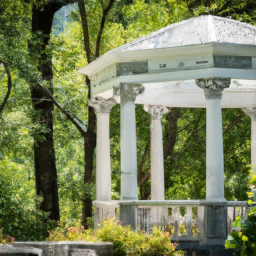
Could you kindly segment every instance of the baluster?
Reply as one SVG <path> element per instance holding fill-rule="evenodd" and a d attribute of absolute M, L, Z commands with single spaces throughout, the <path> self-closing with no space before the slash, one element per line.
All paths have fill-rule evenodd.
<path fill-rule="evenodd" d="M 144 210 L 146 210 L 146 216 L 147 216 L 146 220 L 147 222 L 147 226 L 146 230 L 147 234 L 150 234 L 150 209 L 148 208 Z"/>
<path fill-rule="evenodd" d="M 185 221 L 186 232 L 188 235 L 188 237 L 192 237 L 193 236 L 191 224 L 192 222 L 192 208 L 194 207 L 190 206 L 187 206 L 186 210 Z"/>
<path fill-rule="evenodd" d="M 227 215 L 228 213 L 227 220 L 227 224 L 228 234 L 232 233 L 231 232 L 232 227 L 231 225 L 233 221 L 234 215 L 234 207 L 228 207 Z"/>
<path fill-rule="evenodd" d="M 197 209 L 197 220 L 198 224 L 197 222 L 199 233 L 199 237 L 202 239 L 204 236 L 204 206 L 198 206 Z"/>
<path fill-rule="evenodd" d="M 143 209 L 143 213 L 144 227 L 144 231 L 147 232 L 146 227 L 147 227 L 146 224 L 146 212 L 144 207 Z"/>
<path fill-rule="evenodd" d="M 174 232 L 174 237 L 178 237 L 179 232 L 180 216 L 180 211 L 179 207 L 174 207 L 173 209 L 173 213 L 174 227 L 175 231 Z"/>
<path fill-rule="evenodd" d="M 149 208 L 149 234 L 151 234 L 152 230 L 151 218 L 152 208 Z"/>

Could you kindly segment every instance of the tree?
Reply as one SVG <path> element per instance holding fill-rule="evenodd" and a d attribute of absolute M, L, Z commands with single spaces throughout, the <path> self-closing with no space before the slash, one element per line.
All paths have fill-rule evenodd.
<path fill-rule="evenodd" d="M 33 99 L 40 99 L 31 101 L 35 112 L 33 117 L 34 121 L 39 123 L 42 129 L 35 132 L 34 139 L 34 159 L 36 178 L 36 187 L 37 195 L 43 198 L 40 205 L 40 209 L 46 212 L 51 212 L 49 218 L 55 220 L 60 220 L 59 209 L 57 175 L 53 137 L 53 118 L 52 114 L 53 108 L 53 102 L 48 100 L 49 98 L 43 89 L 36 83 L 30 83 L 31 97 Z M 29 48 L 31 57 L 38 59 L 38 68 L 42 74 L 42 79 L 48 82 L 51 93 L 53 93 L 53 88 L 52 57 L 51 50 L 47 47 L 49 43 L 53 19 L 55 12 L 67 4 L 76 2 L 72 0 L 64 1 L 58 1 L 50 0 L 42 4 L 40 0 L 33 4 L 32 11 L 32 28 L 33 38 L 30 43 Z M 47 99 L 42 101 L 41 99 Z"/>

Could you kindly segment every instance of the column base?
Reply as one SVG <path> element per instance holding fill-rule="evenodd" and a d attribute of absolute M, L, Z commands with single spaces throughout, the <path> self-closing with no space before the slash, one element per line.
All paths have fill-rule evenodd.
<path fill-rule="evenodd" d="M 204 205 L 205 208 L 204 213 L 204 227 L 205 227 L 203 240 L 199 243 L 202 245 L 209 246 L 220 246 L 224 248 L 225 241 L 227 237 L 227 202 L 205 202 Z"/>
<path fill-rule="evenodd" d="M 111 218 L 115 217 L 118 218 L 117 210 L 119 207 L 118 202 L 120 201 L 93 201 L 93 204 L 95 208 L 94 215 L 94 229 L 98 229 L 96 228 L 101 224 L 104 219 Z"/>
<path fill-rule="evenodd" d="M 186 241 L 188 242 L 180 242 L 178 246 L 177 245 L 176 250 L 180 250 L 185 251 L 185 256 L 233 256 L 235 251 L 235 249 L 226 249 L 222 246 L 203 246 L 198 243 L 200 242 L 192 242 Z"/>
<path fill-rule="evenodd" d="M 137 205 L 120 205 L 120 221 L 122 221 L 122 225 L 125 226 L 130 225 L 131 229 L 134 231 L 137 225 Z"/>

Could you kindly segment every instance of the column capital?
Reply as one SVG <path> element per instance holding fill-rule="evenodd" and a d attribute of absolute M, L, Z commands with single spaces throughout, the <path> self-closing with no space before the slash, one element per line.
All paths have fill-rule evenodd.
<path fill-rule="evenodd" d="M 228 88 L 230 84 L 231 80 L 230 78 L 203 78 L 201 79 L 196 79 L 196 82 L 197 86 L 203 89 L 204 89 L 205 96 L 207 99 L 214 98 L 221 98 L 223 89 Z"/>
<path fill-rule="evenodd" d="M 110 113 L 111 108 L 116 104 L 116 102 L 114 98 L 111 98 L 107 99 L 97 96 L 95 97 L 94 97 L 90 100 L 89 105 L 90 106 L 94 108 L 96 114 L 103 113 Z"/>
<path fill-rule="evenodd" d="M 114 96 L 121 96 L 127 101 L 135 101 L 137 95 L 141 94 L 144 90 L 144 88 L 142 84 L 127 84 L 123 83 L 118 86 L 113 88 L 113 92 Z"/>
<path fill-rule="evenodd" d="M 168 113 L 169 111 L 169 109 L 168 108 L 164 106 L 150 105 L 144 105 L 144 110 L 150 115 L 152 119 L 161 119 L 163 115 Z"/>
<path fill-rule="evenodd" d="M 256 121 L 256 108 L 254 107 L 249 107 L 247 108 L 242 108 L 243 112 L 247 115 L 251 117 L 252 121 Z"/>

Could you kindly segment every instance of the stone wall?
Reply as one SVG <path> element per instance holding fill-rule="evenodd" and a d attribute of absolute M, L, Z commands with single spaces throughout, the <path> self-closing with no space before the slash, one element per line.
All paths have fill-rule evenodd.
<path fill-rule="evenodd" d="M 113 256 L 113 244 L 108 242 L 104 243 L 79 242 L 71 242 L 68 241 L 64 242 L 17 242 L 13 244 L 13 247 L 17 248 L 37 248 L 42 250 L 42 254 L 37 254 L 40 256 Z"/>

